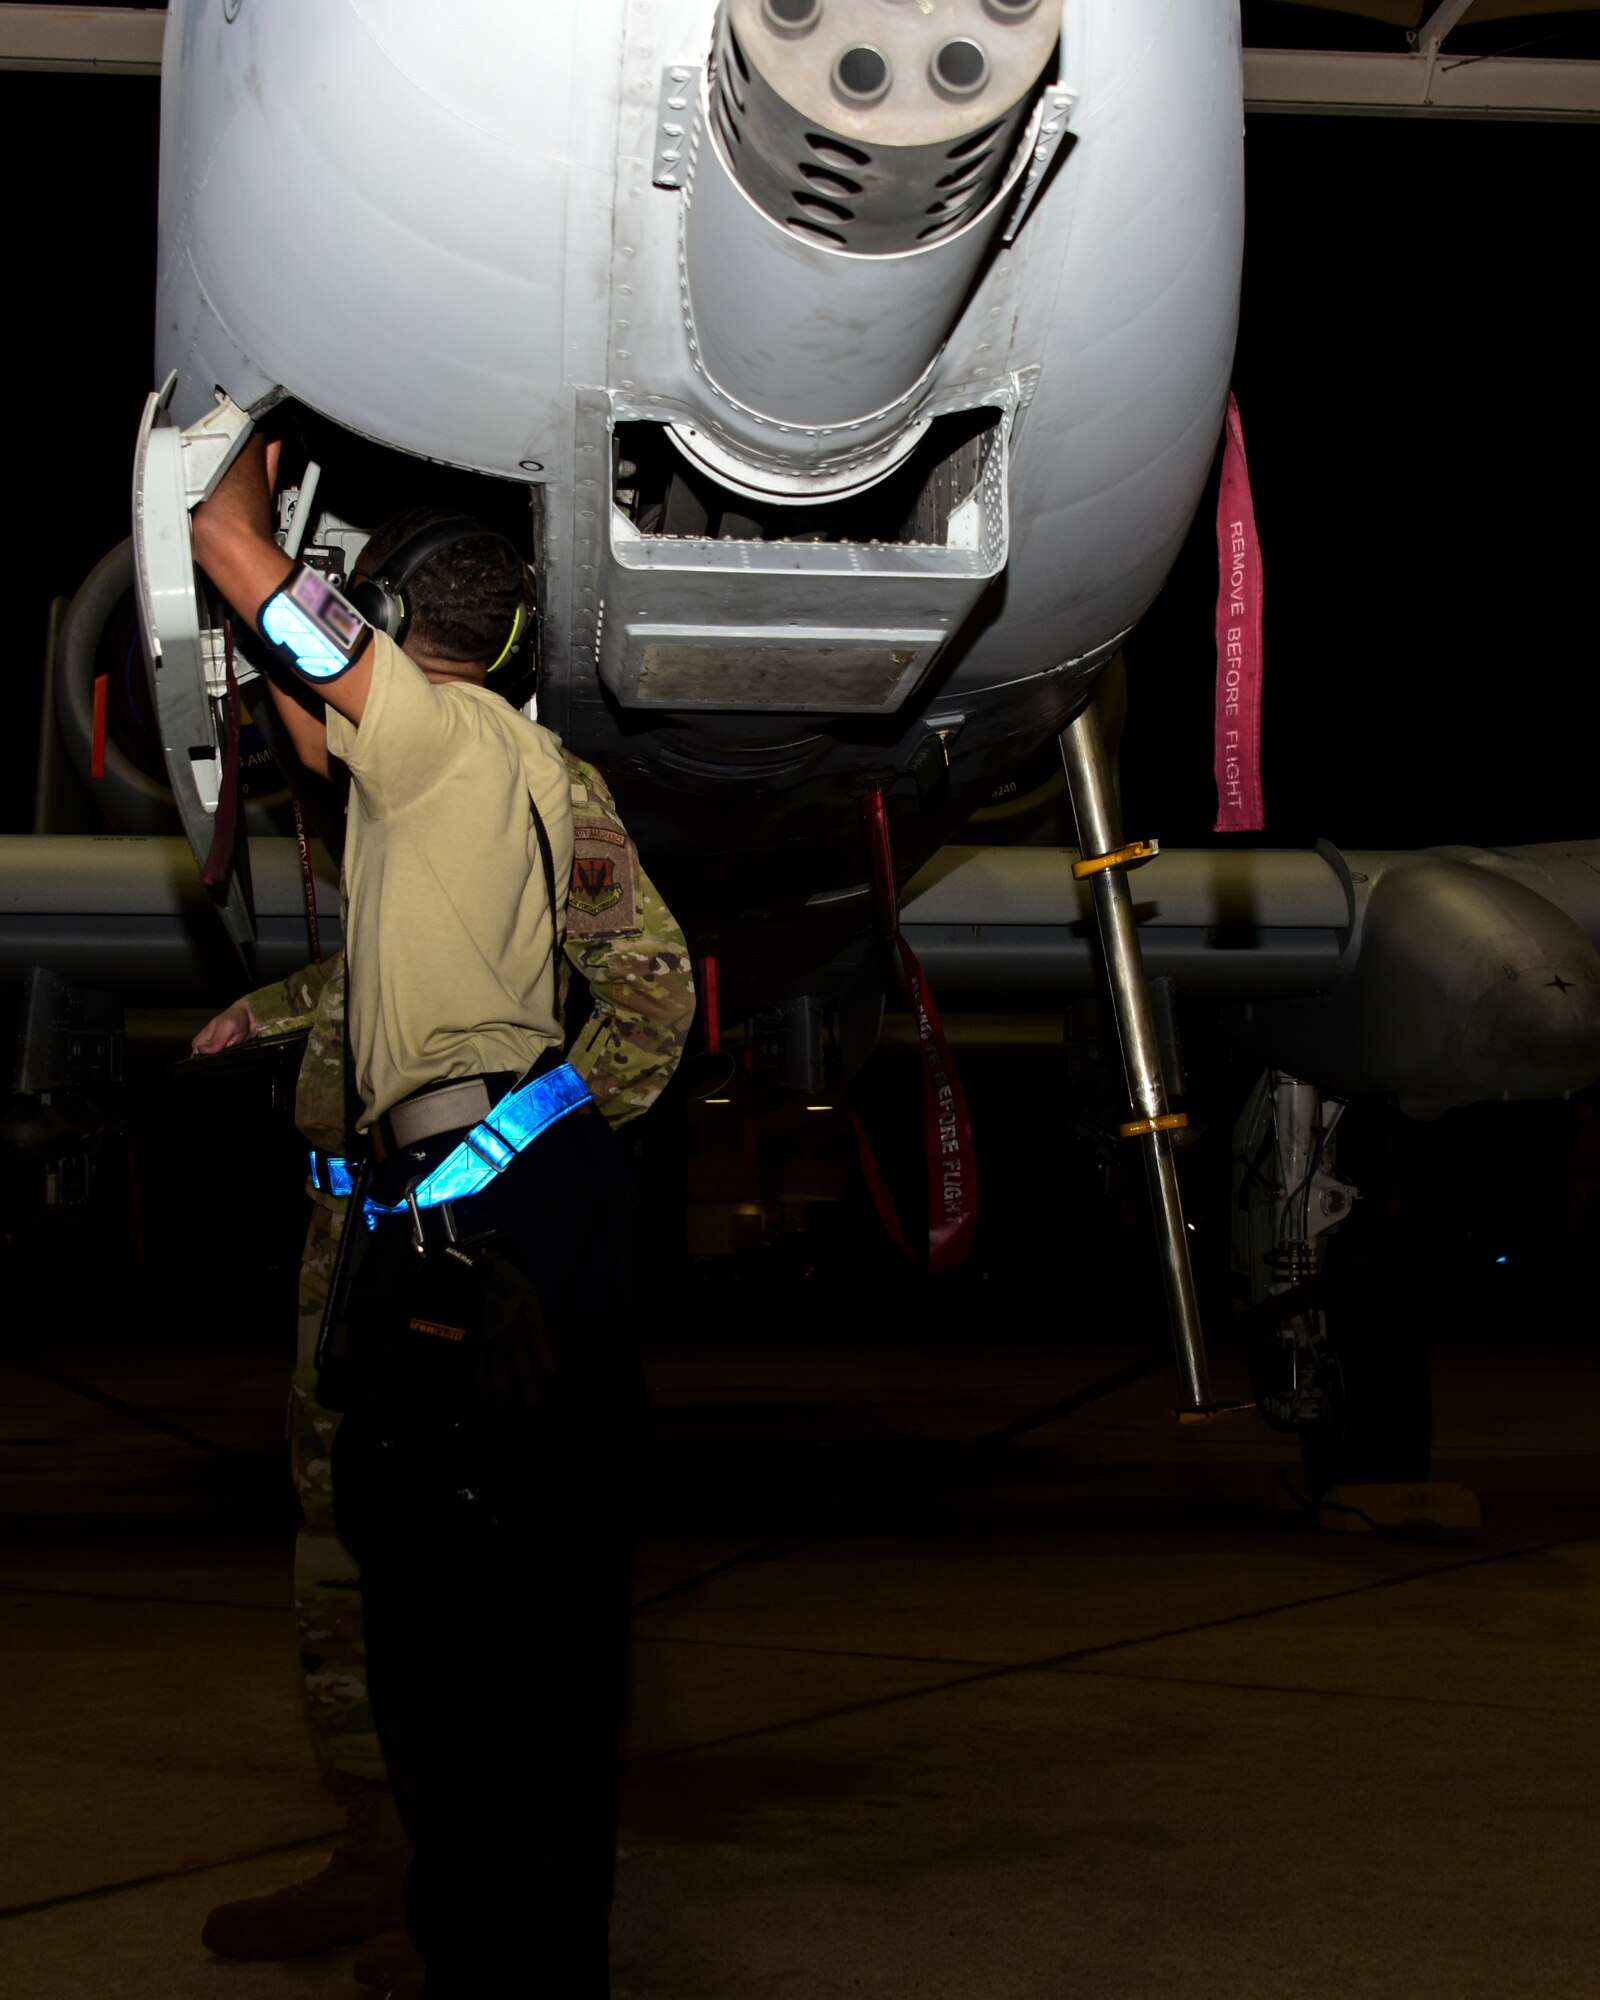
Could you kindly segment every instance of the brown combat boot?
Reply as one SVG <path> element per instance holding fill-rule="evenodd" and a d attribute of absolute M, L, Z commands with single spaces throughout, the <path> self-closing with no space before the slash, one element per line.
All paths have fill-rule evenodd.
<path fill-rule="evenodd" d="M 224 1904 L 211 1912 L 202 1931 L 202 1943 L 221 1956 L 243 1960 L 275 1960 L 312 1954 L 361 1941 L 404 1924 L 402 1886 L 411 1855 L 387 1785 L 335 1773 L 334 1796 L 345 1812 L 346 1830 L 319 1874 L 268 1894 Z"/>
<path fill-rule="evenodd" d="M 424 1974 L 423 1962 L 406 1931 L 398 1930 L 372 1936 L 357 1954 L 351 1971 L 357 1984 L 388 1995 L 401 1996 L 417 1992 L 421 1986 Z"/>

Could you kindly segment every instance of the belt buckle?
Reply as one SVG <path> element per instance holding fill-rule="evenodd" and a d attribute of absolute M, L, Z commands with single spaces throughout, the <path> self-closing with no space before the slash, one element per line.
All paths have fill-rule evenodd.
<path fill-rule="evenodd" d="M 497 1176 L 505 1172 L 518 1156 L 518 1150 L 485 1118 L 465 1133 L 462 1142 L 484 1164 Z M 479 1131 L 489 1134 L 505 1149 L 507 1157 L 498 1161 L 478 1143 L 475 1136 Z"/>

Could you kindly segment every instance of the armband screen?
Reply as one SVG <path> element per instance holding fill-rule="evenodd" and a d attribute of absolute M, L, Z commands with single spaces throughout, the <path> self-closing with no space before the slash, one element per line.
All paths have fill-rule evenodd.
<path fill-rule="evenodd" d="M 301 564 L 262 606 L 256 622 L 263 636 L 298 673 L 314 681 L 329 681 L 346 672 L 366 645 L 372 628 L 325 578 Z"/>

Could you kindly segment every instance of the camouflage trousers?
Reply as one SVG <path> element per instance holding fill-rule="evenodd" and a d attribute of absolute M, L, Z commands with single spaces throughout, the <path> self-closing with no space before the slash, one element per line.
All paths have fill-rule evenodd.
<path fill-rule="evenodd" d="M 304 1521 L 295 1546 L 294 1595 L 307 1724 L 325 1780 L 333 1772 L 381 1783 L 387 1776 L 368 1697 L 363 1612 L 358 1569 L 335 1532 L 330 1454 L 340 1417 L 319 1404 L 315 1354 L 344 1216 L 343 1203 L 337 1209 L 314 1201 L 302 1260 L 296 1366 L 287 1414 L 293 1478 Z"/>

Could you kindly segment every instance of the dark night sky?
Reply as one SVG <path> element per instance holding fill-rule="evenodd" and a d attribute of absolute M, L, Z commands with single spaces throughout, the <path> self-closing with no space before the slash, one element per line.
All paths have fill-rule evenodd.
<path fill-rule="evenodd" d="M 1587 614 L 1597 437 L 1586 241 L 1600 188 L 1600 148 L 1581 126 L 1276 117 L 1252 119 L 1248 135 L 1249 209 L 1243 324 L 1236 379 L 1246 427 L 1267 573 L 1266 790 L 1269 844 L 1417 845 L 1443 841 L 1502 843 L 1600 833 L 1591 792 L 1595 651 Z M 16 637 L 4 828 L 28 825 L 37 676 L 47 610 L 125 530 L 131 441 L 150 372 L 158 86 L 150 79 L 4 74 L 0 86 L 8 172 L 13 396 L 22 411 L 7 489 Z M 1128 825 L 1178 845 L 1209 839 L 1213 557 L 1209 498 L 1166 591 L 1130 648 L 1132 712 L 1123 760 Z"/>

